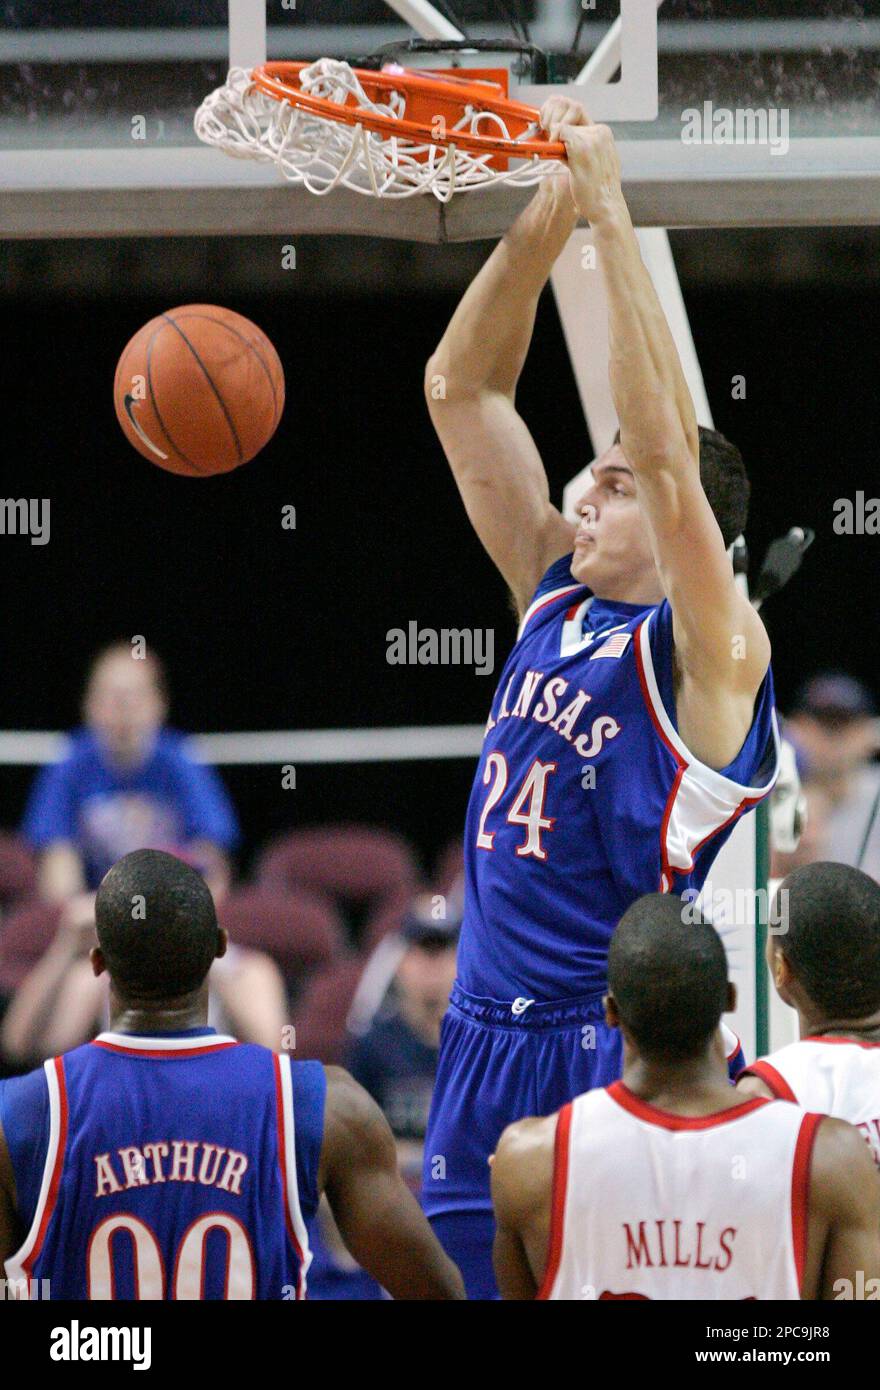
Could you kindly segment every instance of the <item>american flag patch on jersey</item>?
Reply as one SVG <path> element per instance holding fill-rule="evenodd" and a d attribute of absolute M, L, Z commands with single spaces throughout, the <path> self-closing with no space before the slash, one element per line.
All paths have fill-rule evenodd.
<path fill-rule="evenodd" d="M 590 660 L 602 657 L 620 658 L 625 651 L 631 639 L 631 633 L 623 632 L 611 636 L 590 656 Z"/>

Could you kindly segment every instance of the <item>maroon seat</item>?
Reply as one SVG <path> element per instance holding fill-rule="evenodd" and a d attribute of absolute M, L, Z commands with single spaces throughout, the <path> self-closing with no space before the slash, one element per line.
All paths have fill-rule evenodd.
<path fill-rule="evenodd" d="M 460 837 L 456 837 L 445 846 L 438 856 L 434 870 L 433 881 L 434 891 L 447 895 L 454 889 L 459 888 L 464 872 L 464 846 Z"/>
<path fill-rule="evenodd" d="M 36 892 L 36 857 L 22 838 L 15 834 L 0 832 L 0 906 L 5 911 L 25 900 L 33 897 Z"/>
<path fill-rule="evenodd" d="M 300 887 L 328 894 L 350 923 L 364 923 L 362 937 L 366 939 L 371 919 L 409 901 L 418 884 L 419 874 L 412 848 L 403 837 L 380 828 L 361 825 L 337 825 L 292 832 L 271 844 L 262 855 L 256 876 L 262 885 L 280 890 Z"/>
<path fill-rule="evenodd" d="M 51 905 L 36 901 L 15 908 L 4 921 L 0 930 L 0 993 L 11 994 L 41 958 L 50 944 L 59 926 L 62 910 L 61 905 Z"/>
<path fill-rule="evenodd" d="M 235 944 L 263 951 L 273 958 L 288 981 L 337 957 L 343 951 L 343 928 L 332 903 L 325 897 L 305 890 L 279 891 L 263 886 L 248 886 L 233 891 L 218 909 L 218 920 Z"/>
<path fill-rule="evenodd" d="M 344 1064 L 351 1039 L 346 1028 L 346 1021 L 365 963 L 361 955 L 351 954 L 316 971 L 308 983 L 294 1012 L 296 1036 L 295 1059 L 317 1059 L 326 1064 Z"/>
<path fill-rule="evenodd" d="M 363 951 L 370 953 L 382 939 L 392 933 L 400 930 L 404 916 L 411 900 L 407 899 L 392 902 L 371 915 L 363 930 Z"/>

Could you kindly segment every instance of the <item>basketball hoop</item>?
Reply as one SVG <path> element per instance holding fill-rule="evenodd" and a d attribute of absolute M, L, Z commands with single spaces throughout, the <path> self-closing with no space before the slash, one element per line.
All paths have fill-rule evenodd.
<path fill-rule="evenodd" d="M 235 156 L 274 162 L 287 179 L 323 196 L 341 185 L 363 194 L 386 198 L 406 198 L 430 191 L 444 203 L 455 193 L 505 182 L 521 185 L 535 184 L 566 156 L 564 144 L 551 142 L 541 127 L 538 110 L 507 98 L 507 70 L 483 76 L 413 71 L 394 66 L 381 71 L 353 69 L 345 62 L 325 58 L 312 63 L 267 63 L 250 71 L 232 68 L 225 85 L 210 94 L 195 113 L 194 126 L 198 138 Z"/>

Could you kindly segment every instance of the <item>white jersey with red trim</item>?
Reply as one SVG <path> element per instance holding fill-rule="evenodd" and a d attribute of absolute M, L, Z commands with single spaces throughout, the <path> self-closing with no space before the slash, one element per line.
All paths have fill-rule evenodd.
<path fill-rule="evenodd" d="M 547 1271 L 538 1297 L 556 1300 L 606 1299 L 795 1300 L 801 1297 L 808 1215 L 807 1197 L 813 1139 L 822 1117 L 758 1097 L 707 1117 L 686 1117 L 663 1111 L 642 1101 L 620 1081 L 605 1089 L 585 1093 L 559 1112 L 556 1135 L 551 1232 Z"/>
<path fill-rule="evenodd" d="M 876 1162 L 880 1165 L 880 1042 L 860 1041 L 843 1037 L 817 1036 L 797 1041 L 752 1064 L 743 1074 L 759 1076 L 777 1098 L 848 1121 L 859 1129 L 868 1141 Z"/>

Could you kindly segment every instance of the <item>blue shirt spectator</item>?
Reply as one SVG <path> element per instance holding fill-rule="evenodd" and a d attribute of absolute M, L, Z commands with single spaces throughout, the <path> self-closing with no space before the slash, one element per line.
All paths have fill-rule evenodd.
<path fill-rule="evenodd" d="M 34 849 L 44 849 L 61 840 L 77 845 L 84 862 L 87 887 L 96 888 L 104 874 L 121 856 L 137 848 L 159 848 L 171 851 L 204 839 L 226 850 L 237 843 L 237 821 L 227 794 L 214 770 L 191 761 L 181 735 L 162 729 L 142 765 L 121 770 L 108 761 L 95 735 L 88 731 L 74 733 L 65 760 L 43 769 L 33 786 L 22 830 Z"/>
<path fill-rule="evenodd" d="M 238 827 L 233 807 L 216 772 L 191 760 L 184 737 L 163 727 L 167 707 L 162 670 L 156 658 L 136 659 L 124 643 L 100 653 L 92 668 L 84 704 L 87 728 L 73 733 L 65 758 L 41 770 L 32 789 L 22 829 L 31 846 L 42 852 L 40 884 L 44 897 L 62 901 L 78 891 L 96 888 L 104 874 L 122 855 L 139 848 L 160 848 L 204 861 L 206 876 L 210 875 L 211 861 L 236 846 Z"/>

